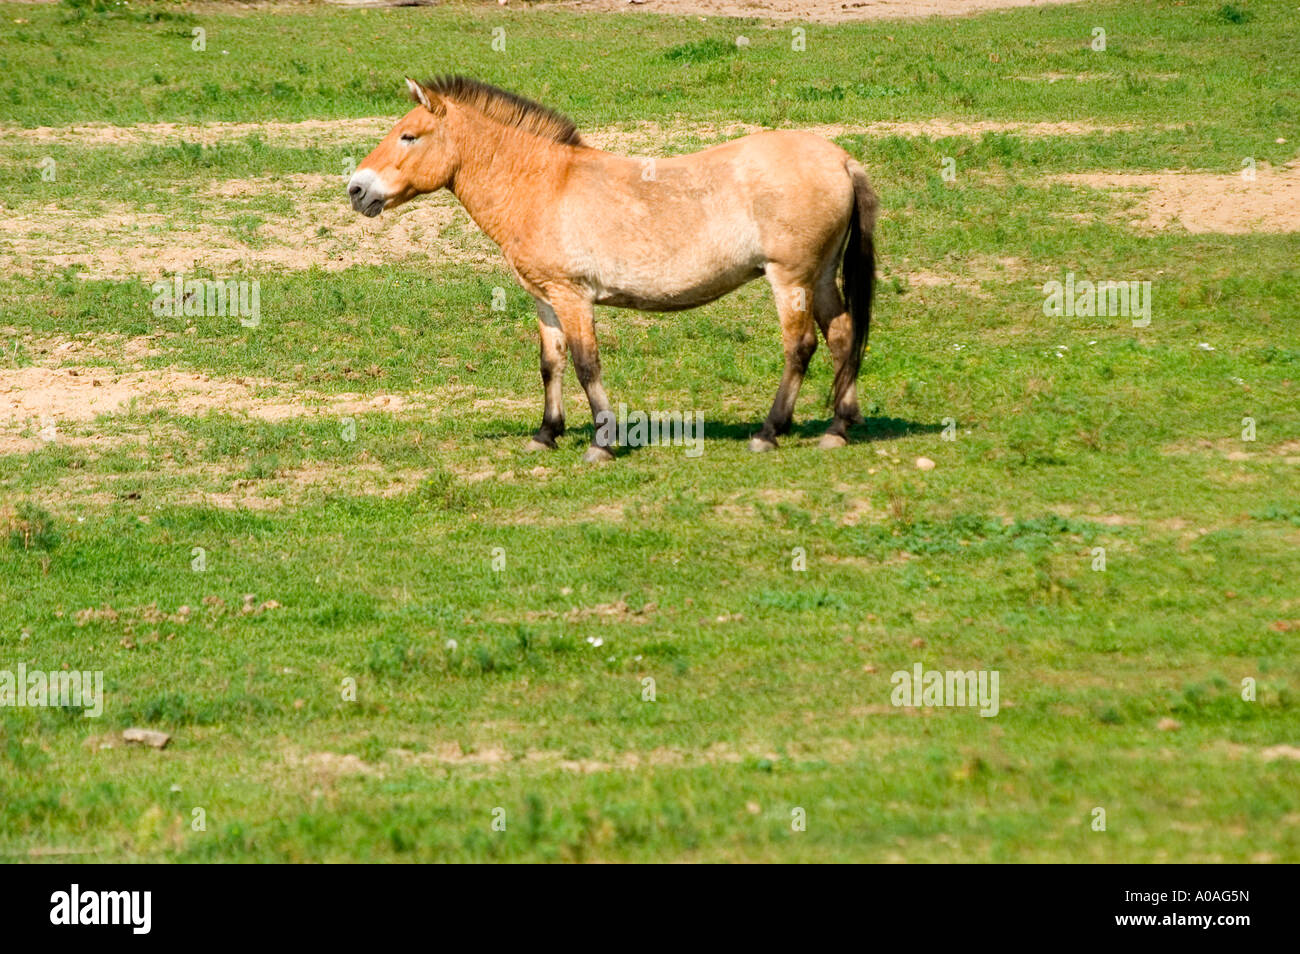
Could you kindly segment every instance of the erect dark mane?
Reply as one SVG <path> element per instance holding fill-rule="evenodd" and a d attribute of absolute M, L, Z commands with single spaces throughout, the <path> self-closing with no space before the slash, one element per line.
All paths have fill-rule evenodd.
<path fill-rule="evenodd" d="M 572 145 L 581 145 L 581 137 L 576 125 L 566 117 L 536 102 L 511 92 L 465 76 L 453 75 L 426 80 L 422 84 L 425 88 L 442 97 L 472 108 L 505 125 L 516 127 L 557 143 Z"/>

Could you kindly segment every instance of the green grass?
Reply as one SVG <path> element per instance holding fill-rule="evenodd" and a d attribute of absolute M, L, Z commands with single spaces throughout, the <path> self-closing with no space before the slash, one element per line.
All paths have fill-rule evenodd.
<path fill-rule="evenodd" d="M 700 310 L 665 316 L 600 312 L 606 388 L 634 408 L 703 411 L 709 440 L 700 460 L 671 447 L 638 449 L 599 469 L 580 463 L 591 425 L 572 374 L 566 384 L 570 433 L 542 459 L 520 453 L 541 412 L 532 306 L 504 267 L 430 257 L 334 270 L 238 269 L 261 282 L 262 323 L 154 317 L 142 279 L 98 280 L 39 265 L 0 276 L 0 371 L 71 362 L 265 382 L 268 399 L 324 402 L 325 414 L 281 420 L 162 403 L 59 428 L 64 441 L 0 459 L 0 668 L 103 670 L 108 699 L 98 721 L 54 708 L 0 708 L 0 854 L 22 859 L 61 849 L 94 861 L 523 860 L 1299 861 L 1300 764 L 1265 751 L 1300 744 L 1297 460 L 1300 456 L 1300 241 L 1292 234 L 1228 235 L 1130 229 L 1123 198 L 1047 180 L 1060 173 L 1186 169 L 1235 174 L 1244 155 L 1281 167 L 1300 143 L 1300 34 L 1290 4 L 1084 3 L 958 19 L 808 27 L 807 51 L 793 54 L 784 25 L 472 7 L 388 9 L 0 5 L 0 122 L 16 126 L 396 116 L 402 75 L 462 70 L 542 98 L 586 126 L 656 122 L 858 123 L 934 119 L 1085 122 L 1119 130 L 1056 137 L 840 138 L 868 166 L 883 201 L 880 297 L 861 388 L 868 421 L 844 452 L 818 452 L 831 373 L 819 352 L 781 452 L 754 458 L 745 450 L 780 377 L 779 335 L 768 289 L 757 283 Z M 334 175 L 367 141 L 284 145 L 254 135 L 212 145 L 0 143 L 0 192 L 13 215 L 139 209 L 207 241 L 266 243 L 265 222 L 301 215 L 304 236 L 318 227 L 300 193 L 273 185 L 287 174 Z M 1152 281 L 1154 320 L 1043 317 L 1043 283 L 1072 271 L 1084 278 Z M 1003 710 L 893 708 L 890 674 L 925 668 L 999 671 Z M 107 342 L 153 334 L 157 353 L 58 359 L 40 343 L 80 335 Z M 355 440 L 328 401 L 383 393 L 417 399 L 406 412 L 352 412 Z M 98 748 L 103 737 L 131 725 L 171 732 L 168 749 Z M 224 180 L 255 178 L 273 186 L 231 199 L 205 191 Z M 1022 80 L 1047 73 L 1103 75 L 1081 82 Z M 693 133 L 668 131 L 665 150 L 691 149 Z M 1089 50 L 1092 26 L 1106 26 L 1108 51 Z M 489 49 L 495 25 L 507 27 L 508 54 Z M 208 52 L 190 51 L 192 27 L 207 29 Z M 36 163 L 57 159 L 57 181 L 42 182 Z M 908 281 L 918 271 L 952 277 L 937 286 Z M 940 179 L 942 157 L 957 158 L 957 181 Z"/>

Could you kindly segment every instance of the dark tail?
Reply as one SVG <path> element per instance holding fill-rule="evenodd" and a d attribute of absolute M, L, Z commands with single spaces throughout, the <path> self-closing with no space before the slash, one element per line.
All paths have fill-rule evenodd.
<path fill-rule="evenodd" d="M 852 336 L 849 354 L 835 375 L 832 392 L 832 405 L 837 412 L 846 391 L 857 380 L 868 339 L 875 282 L 875 255 L 873 234 L 879 203 L 862 166 L 850 158 L 845 167 L 852 177 L 854 190 L 854 207 L 850 219 L 848 236 L 841 266 L 842 295 L 851 321 Z"/>

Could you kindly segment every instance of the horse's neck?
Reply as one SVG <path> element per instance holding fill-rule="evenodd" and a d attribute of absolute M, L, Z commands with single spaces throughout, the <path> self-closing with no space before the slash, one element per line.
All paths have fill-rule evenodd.
<path fill-rule="evenodd" d="M 460 162 L 451 185 L 452 190 L 476 224 L 508 253 L 511 245 L 528 233 L 537 210 L 545 207 L 545 198 L 553 189 L 558 165 L 565 161 L 566 147 L 540 139 L 532 134 L 476 116 L 465 110 L 458 126 Z"/>

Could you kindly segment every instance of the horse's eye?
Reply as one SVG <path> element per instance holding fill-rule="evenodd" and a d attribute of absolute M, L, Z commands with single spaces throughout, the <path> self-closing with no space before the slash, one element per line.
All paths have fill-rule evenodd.
<path fill-rule="evenodd" d="M 404 134 L 399 137 L 402 142 L 415 142 L 418 138 L 417 136 L 410 134 Z"/>

